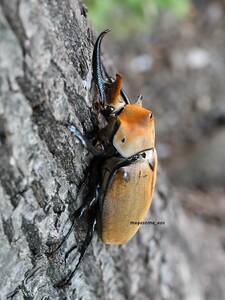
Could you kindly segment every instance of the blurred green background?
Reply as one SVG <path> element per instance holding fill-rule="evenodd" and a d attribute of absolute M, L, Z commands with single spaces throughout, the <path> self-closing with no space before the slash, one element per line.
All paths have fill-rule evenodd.
<path fill-rule="evenodd" d="M 96 29 L 101 29 L 106 27 L 110 27 L 114 28 L 114 34 L 118 37 L 122 37 L 134 31 L 144 30 L 148 31 L 151 26 L 151 23 L 157 15 L 163 11 L 169 11 L 179 18 L 185 17 L 189 13 L 190 9 L 190 4 L 189 0 L 149 0 L 151 1 L 127 0 L 122 1 L 116 0 L 86 0 L 83 2 L 87 5 L 89 13 L 89 17 Z"/>

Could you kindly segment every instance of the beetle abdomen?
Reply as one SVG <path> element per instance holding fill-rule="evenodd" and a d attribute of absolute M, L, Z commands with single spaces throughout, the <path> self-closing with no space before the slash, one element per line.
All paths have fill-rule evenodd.
<path fill-rule="evenodd" d="M 147 159 L 138 160 L 130 165 L 123 167 L 117 170 L 112 179 L 109 187 L 104 199 L 101 213 L 99 234 L 103 242 L 107 244 L 123 244 L 127 242 L 135 235 L 140 225 L 136 224 L 132 224 L 132 222 L 143 222 L 151 205 L 155 182 L 157 163 L 156 153 L 153 149 L 153 157 L 154 163 L 151 167 Z"/>

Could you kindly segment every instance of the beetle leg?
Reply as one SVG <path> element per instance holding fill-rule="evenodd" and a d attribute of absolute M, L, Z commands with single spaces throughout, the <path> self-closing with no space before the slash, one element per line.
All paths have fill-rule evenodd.
<path fill-rule="evenodd" d="M 86 211 L 91 209 L 97 201 L 99 196 L 99 187 L 97 187 L 95 192 L 95 196 L 91 201 L 87 201 L 85 204 L 80 206 L 74 213 L 74 221 L 77 217 L 78 218 L 80 219 Z M 65 257 L 65 263 L 70 253 L 76 248 L 77 248 L 77 245 L 74 245 L 66 252 Z M 74 224 L 74 222 L 73 221 L 72 228 Z"/>
<path fill-rule="evenodd" d="M 74 217 L 77 218 L 81 218 L 86 211 L 93 207 L 96 202 L 98 201 L 99 197 L 99 192 L 100 186 L 99 188 L 100 176 L 100 165 L 101 161 L 98 159 L 94 158 L 91 162 L 90 167 L 89 179 L 90 179 L 88 187 L 88 193 L 85 197 L 83 204 L 74 212 Z"/>
<path fill-rule="evenodd" d="M 99 187 L 97 187 L 95 192 L 95 196 L 90 200 L 92 201 L 87 201 L 86 203 L 82 205 L 76 210 L 74 216 L 75 214 L 75 218 L 81 218 L 86 211 L 93 207 L 96 202 L 97 202 L 99 195 Z"/>
<path fill-rule="evenodd" d="M 61 244 L 63 243 L 71 232 L 75 222 L 75 219 L 79 218 L 80 219 L 86 211 L 90 210 L 97 202 L 99 198 L 99 186 L 97 186 L 97 188 L 95 190 L 95 196 L 93 197 L 88 197 L 84 202 L 86 203 L 82 205 L 74 212 L 73 216 L 74 218 L 71 226 L 67 234 L 63 240 Z M 73 247 L 69 249 L 65 255 L 65 263 L 69 255 L 77 246 L 78 245 L 74 245 L 75 246 L 71 246 Z"/>
<path fill-rule="evenodd" d="M 54 250 L 49 253 L 48 252 L 49 256 L 50 256 L 54 255 L 61 247 L 67 239 L 71 233 L 75 223 L 75 218 L 73 218 L 72 224 L 71 224 L 69 229 L 68 231 L 59 244 Z"/>
<path fill-rule="evenodd" d="M 83 204 L 76 210 L 72 213 L 72 222 L 68 231 L 61 241 L 60 244 L 48 255 L 54 255 L 61 247 L 67 239 L 71 233 L 75 224 L 76 219 L 80 219 L 86 211 L 91 209 L 98 200 L 99 198 L 99 182 L 100 178 L 99 169 L 100 171 L 99 164 L 99 160 L 95 158 L 91 160 L 91 163 L 89 169 L 88 174 L 81 184 L 80 189 L 79 187 L 77 198 L 83 189 L 88 187 L 88 193 L 84 198 L 84 204 Z M 86 180 L 90 178 L 90 181 Z"/>
<path fill-rule="evenodd" d="M 58 246 L 49 253 L 47 253 L 51 256 L 55 254 L 61 247 L 67 239 L 68 237 L 71 233 L 74 226 L 76 217 L 75 214 L 76 216 L 76 210 L 72 215 L 73 219 L 69 229 L 65 236 L 63 238 Z M 87 187 L 87 179 L 85 178 L 81 184 L 81 186 L 79 188 L 77 196 L 75 200 L 76 202 L 76 200 L 79 196 L 81 191 L 83 190 L 86 185 Z"/>
<path fill-rule="evenodd" d="M 74 126 L 69 126 L 69 128 L 70 132 L 74 134 L 79 140 L 84 147 L 91 153 L 95 156 L 102 156 L 106 153 L 105 152 L 104 150 L 100 151 L 95 148 L 87 138 L 83 136 L 81 132 Z"/>
<path fill-rule="evenodd" d="M 72 251 L 73 253 L 73 250 L 77 248 L 77 244 L 74 245 L 66 252 L 65 257 L 64 259 L 65 263 L 66 264 L 68 256 L 69 256 Z"/>
<path fill-rule="evenodd" d="M 97 201 L 99 196 L 99 187 L 97 187 L 95 191 L 95 196 L 90 197 L 90 194 L 84 202 L 86 203 L 82 205 L 76 210 L 75 211 L 72 216 L 73 218 L 72 222 L 68 231 L 61 241 L 59 245 L 50 253 L 50 255 L 54 255 L 61 247 L 67 239 L 71 233 L 75 224 L 75 220 L 78 219 L 80 219 L 86 211 L 92 208 Z M 68 255 L 66 254 L 65 260 L 66 260 L 69 254 Z M 83 182 L 82 187 L 84 183 L 85 185 L 85 182 Z M 73 251 L 71 250 L 72 251 L 69 250 L 70 251 L 69 253 Z"/>
<path fill-rule="evenodd" d="M 94 209 L 91 222 L 89 224 L 87 233 L 85 239 L 83 243 L 79 248 L 80 257 L 73 271 L 68 274 L 64 279 L 56 284 L 55 287 L 61 288 L 70 283 L 71 280 L 80 264 L 90 243 L 92 239 L 93 235 L 96 225 L 96 215 L 95 217 L 96 212 Z"/>

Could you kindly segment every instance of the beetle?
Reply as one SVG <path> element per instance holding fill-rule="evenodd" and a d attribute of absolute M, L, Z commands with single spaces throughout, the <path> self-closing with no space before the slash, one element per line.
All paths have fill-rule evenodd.
<path fill-rule="evenodd" d="M 139 228 L 139 224 L 131 224 L 132 221 L 143 222 L 151 205 L 156 180 L 157 170 L 157 153 L 155 147 L 155 125 L 153 113 L 149 110 L 142 107 L 141 96 L 136 102 L 132 104 L 123 89 L 122 76 L 118 73 L 115 79 L 109 77 L 101 62 L 101 43 L 104 36 L 110 30 L 105 30 L 99 36 L 96 41 L 94 48 L 92 61 L 93 73 L 93 78 L 98 90 L 100 98 L 101 113 L 106 117 L 107 125 L 97 133 L 97 141 L 94 146 L 74 125 L 69 127 L 70 131 L 93 156 L 91 163 L 91 169 L 89 187 L 89 192 L 83 205 L 75 211 L 74 218 L 81 218 L 86 211 L 89 211 L 91 216 L 86 237 L 83 244 L 79 248 L 80 255 L 78 263 L 73 271 L 56 286 L 60 287 L 63 286 L 69 282 L 79 265 L 92 238 L 94 231 L 96 227 L 99 236 L 103 243 L 120 245 L 128 242 L 135 235 Z"/>

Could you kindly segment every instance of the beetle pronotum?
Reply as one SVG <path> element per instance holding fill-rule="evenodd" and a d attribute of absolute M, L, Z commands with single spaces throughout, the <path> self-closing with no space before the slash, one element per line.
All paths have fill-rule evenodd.
<path fill-rule="evenodd" d="M 122 79 L 121 75 L 117 74 L 115 79 L 110 78 L 102 66 L 100 54 L 101 43 L 104 36 L 109 30 L 105 30 L 98 37 L 94 47 L 92 65 L 93 63 L 93 77 L 99 92 L 100 98 L 101 113 L 105 116 L 107 123 L 106 127 L 99 131 L 96 145 L 94 145 L 84 137 L 78 129 L 70 125 L 70 130 L 80 141 L 93 155 L 92 165 L 95 170 L 99 170 L 98 175 L 92 176 L 89 188 L 89 195 L 85 202 L 75 213 L 75 217 L 81 217 L 85 211 L 89 210 L 92 217 L 84 244 L 79 248 L 80 257 L 75 269 L 62 281 L 57 286 L 62 286 L 69 282 L 84 255 L 86 249 L 91 241 L 95 226 L 102 241 L 107 244 L 122 244 L 126 243 L 135 235 L 140 225 L 131 225 L 130 222 L 135 221 L 142 222 L 146 216 L 151 204 L 156 180 L 157 168 L 157 155 L 155 147 L 155 135 L 154 118 L 151 111 L 142 107 L 142 103 L 140 97 L 136 103 L 131 104 L 122 86 Z"/>

